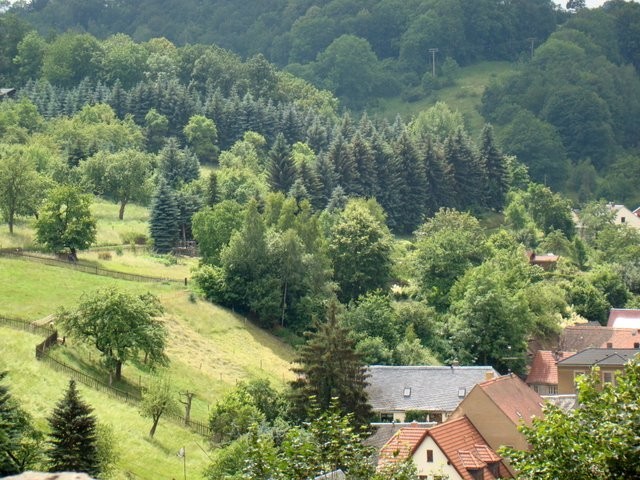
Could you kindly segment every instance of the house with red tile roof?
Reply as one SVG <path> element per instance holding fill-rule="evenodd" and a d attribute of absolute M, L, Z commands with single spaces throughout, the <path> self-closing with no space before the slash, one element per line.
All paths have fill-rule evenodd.
<path fill-rule="evenodd" d="M 418 425 L 402 428 L 384 445 L 380 452 L 378 464 L 379 468 L 411 458 L 418 470 L 418 478 L 433 480 L 439 479 L 458 480 L 492 480 L 500 478 L 511 478 L 512 476 L 501 458 L 489 445 L 466 416 L 429 428 L 425 428 Z"/>
<path fill-rule="evenodd" d="M 575 353 L 576 352 L 555 352 L 543 350 L 539 350 L 534 357 L 526 382 L 534 391 L 541 395 L 556 395 L 558 392 L 558 377 L 557 362 Z"/>
<path fill-rule="evenodd" d="M 542 418 L 544 401 L 541 396 L 528 386 L 514 374 L 510 374 L 477 384 L 449 418 L 454 419 L 466 416 L 474 426 L 486 440 L 488 445 L 495 451 L 502 446 L 511 446 L 520 450 L 525 450 L 529 448 L 529 444 L 523 434 L 517 430 L 520 424 L 531 425 L 533 418 Z"/>
<path fill-rule="evenodd" d="M 630 328 L 640 330 L 640 309 L 619 309 L 615 308 L 610 310 L 607 326 L 615 328 Z"/>
<path fill-rule="evenodd" d="M 554 270 L 556 268 L 558 261 L 560 257 L 552 253 L 542 254 L 536 254 L 534 250 L 528 253 L 529 263 L 532 265 L 536 265 L 542 268 L 543 270 L 548 271 Z"/>
<path fill-rule="evenodd" d="M 616 348 L 627 349 L 640 348 L 640 330 L 633 328 L 617 328 L 609 326 L 605 327 L 600 325 L 576 325 L 567 327 L 561 333 L 558 345 L 558 350 L 578 352 L 590 348 Z M 619 311 L 623 309 L 612 309 Z"/>

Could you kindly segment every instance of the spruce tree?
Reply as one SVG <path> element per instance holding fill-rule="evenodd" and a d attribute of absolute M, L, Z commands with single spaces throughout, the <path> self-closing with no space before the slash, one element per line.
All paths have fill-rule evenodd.
<path fill-rule="evenodd" d="M 355 350 L 355 343 L 348 331 L 336 318 L 337 305 L 334 301 L 329 306 L 326 322 L 315 322 L 315 332 L 306 332 L 307 342 L 300 350 L 296 363 L 300 366 L 292 370 L 300 377 L 292 383 L 292 401 L 293 411 L 303 419 L 312 413 L 307 410 L 314 400 L 321 411 L 328 410 L 334 401 L 344 413 L 352 413 L 356 425 L 367 425 L 371 416 L 371 408 L 368 403 L 365 389 L 367 385 L 367 370 L 360 356 Z"/>
<path fill-rule="evenodd" d="M 405 130 L 396 141 L 394 147 L 394 153 L 400 163 L 400 171 L 402 178 L 399 190 L 403 203 L 403 207 L 400 215 L 395 216 L 396 228 L 399 232 L 406 233 L 412 233 L 422 222 L 428 200 L 427 182 L 424 168 L 424 164 L 420 159 L 417 151 L 411 139 Z"/>
<path fill-rule="evenodd" d="M 376 133 L 371 140 L 371 146 L 378 175 L 378 193 L 376 198 L 387 214 L 388 215 L 387 222 L 390 228 L 395 231 L 398 226 L 396 220 L 401 217 L 403 206 L 403 200 L 401 196 L 400 189 L 402 182 L 402 174 L 400 162 L 393 152 L 390 146 L 384 139 L 380 133 Z"/>
<path fill-rule="evenodd" d="M 87 473 L 92 476 L 97 476 L 100 472 L 97 444 L 96 419 L 92 414 L 93 409 L 80 398 L 74 380 L 70 380 L 69 386 L 64 396 L 57 404 L 51 416 L 48 420 L 51 429 L 50 438 L 51 447 L 48 453 L 49 457 L 49 471 L 54 472 L 70 471 Z"/>
<path fill-rule="evenodd" d="M 19 447 L 19 442 L 22 431 L 19 421 L 18 411 L 18 407 L 12 399 L 7 386 L 0 383 L 0 476 L 2 476 L 20 473 L 18 466 L 15 461 L 15 452 Z M 0 382 L 5 378 L 7 372 L 0 372 Z"/>
<path fill-rule="evenodd" d="M 357 179 L 354 183 L 354 194 L 366 197 L 375 197 L 378 189 L 377 180 L 377 171 L 373 152 L 369 143 L 357 132 L 351 140 L 349 147 L 350 154 L 354 161 L 357 174 Z"/>
<path fill-rule="evenodd" d="M 473 207 L 477 208 L 484 205 L 484 199 L 486 180 L 486 168 L 481 158 L 474 150 L 469 140 L 467 135 L 462 128 L 458 128 L 454 134 L 446 139 L 445 144 L 445 157 L 447 162 L 452 166 L 453 172 L 453 177 L 455 181 L 456 203 L 455 207 L 461 210 L 466 210 Z"/>
<path fill-rule="evenodd" d="M 290 148 L 282 134 L 278 134 L 275 142 L 268 155 L 269 157 L 268 171 L 269 177 L 269 183 L 272 189 L 286 193 L 290 190 L 296 178 L 296 170 L 294 162 L 292 158 Z"/>
<path fill-rule="evenodd" d="M 506 195 L 510 185 L 509 172 L 506 158 L 496 145 L 494 138 L 492 125 L 488 124 L 483 129 L 480 141 L 480 155 L 486 167 L 487 176 L 486 195 L 486 203 L 488 207 L 497 211 L 501 210 L 505 204 Z"/>
<path fill-rule="evenodd" d="M 150 234 L 153 241 L 153 246 L 155 252 L 162 253 L 167 253 L 172 250 L 179 235 L 179 227 L 180 213 L 177 204 L 174 192 L 162 178 L 153 200 L 150 217 Z"/>
<path fill-rule="evenodd" d="M 423 153 L 427 184 L 430 193 L 426 211 L 427 216 L 433 216 L 441 207 L 453 207 L 455 204 L 455 183 L 451 167 L 445 160 L 442 153 L 434 147 L 433 143 L 430 139 L 426 141 Z"/>
<path fill-rule="evenodd" d="M 358 174 L 353 156 L 349 150 L 347 143 L 342 135 L 338 135 L 331 144 L 327 153 L 328 158 L 334 166 L 337 184 L 342 186 L 347 194 L 355 193 Z"/>

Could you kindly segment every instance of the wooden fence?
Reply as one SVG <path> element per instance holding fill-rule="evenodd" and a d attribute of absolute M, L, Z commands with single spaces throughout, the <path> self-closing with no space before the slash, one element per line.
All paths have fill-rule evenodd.
<path fill-rule="evenodd" d="M 11 318 L 0 316 L 0 324 L 11 328 L 47 336 L 45 339 L 35 347 L 35 357 L 55 370 L 64 374 L 89 387 L 107 394 L 131 405 L 139 405 L 143 397 L 137 392 L 130 392 L 116 388 L 103 381 L 78 370 L 65 363 L 53 358 L 48 355 L 48 350 L 57 344 L 58 332 L 51 327 L 35 325 L 25 320 Z M 187 423 L 183 415 L 165 413 L 162 417 L 178 425 L 185 426 L 197 433 L 211 439 L 211 430 L 208 424 L 190 419 Z"/>
<path fill-rule="evenodd" d="M 172 282 L 177 283 L 182 281 L 178 280 L 161 277 L 153 277 L 127 273 L 110 270 L 95 266 L 48 257 L 31 254 L 19 249 L 4 249 L 0 251 L 0 256 L 6 256 L 22 258 L 26 260 L 52 266 L 67 268 L 86 273 L 118 279 L 140 282 L 157 283 L 163 283 Z"/>

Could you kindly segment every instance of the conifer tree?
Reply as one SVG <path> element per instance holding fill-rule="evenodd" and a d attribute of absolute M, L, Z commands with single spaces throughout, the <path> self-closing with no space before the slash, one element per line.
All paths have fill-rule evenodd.
<path fill-rule="evenodd" d="M 312 205 L 316 209 L 321 209 L 325 204 L 323 201 L 323 186 L 317 171 L 316 166 L 312 165 L 310 161 L 302 158 L 297 165 L 297 177 L 302 183 L 308 195 L 308 197 Z"/>
<path fill-rule="evenodd" d="M 498 211 L 503 208 L 509 186 L 509 172 L 506 158 L 496 145 L 494 138 L 493 129 L 491 125 L 487 124 L 483 129 L 480 140 L 480 155 L 486 167 L 486 177 L 487 181 L 486 190 L 486 203 L 488 207 Z"/>
<path fill-rule="evenodd" d="M 446 160 L 452 167 L 453 177 L 455 181 L 456 201 L 456 208 L 463 210 L 483 205 L 486 181 L 486 169 L 482 160 L 479 156 L 473 149 L 467 135 L 460 126 L 453 135 L 447 138 L 445 142 L 445 156 Z"/>
<path fill-rule="evenodd" d="M 430 192 L 428 204 L 425 212 L 427 216 L 433 216 L 441 207 L 452 207 L 455 203 L 455 184 L 452 173 L 452 168 L 444 159 L 442 153 L 435 148 L 432 141 L 429 139 L 426 144 L 425 149 L 423 154 L 427 183 Z"/>
<path fill-rule="evenodd" d="M 333 165 L 336 173 L 336 182 L 342 186 L 347 194 L 355 193 L 355 188 L 358 174 L 356 170 L 354 159 L 348 147 L 348 144 L 342 135 L 338 135 L 331 144 L 327 153 L 327 157 Z"/>
<path fill-rule="evenodd" d="M 354 183 L 354 194 L 366 197 L 375 197 L 377 193 L 377 172 L 372 149 L 368 142 L 357 132 L 351 140 L 349 147 L 350 155 L 354 159 L 355 169 L 358 175 L 357 179 Z"/>
<path fill-rule="evenodd" d="M 51 428 L 50 441 L 51 447 L 48 453 L 49 457 L 49 471 L 54 472 L 70 471 L 87 473 L 92 476 L 97 476 L 100 472 L 97 444 L 96 420 L 92 413 L 93 409 L 80 398 L 74 380 L 70 380 L 69 386 L 64 396 L 57 404 L 51 416 L 48 420 Z"/>
<path fill-rule="evenodd" d="M 150 217 L 150 234 L 153 241 L 154 250 L 159 253 L 169 253 L 174 246 L 179 234 L 179 223 L 180 213 L 177 204 L 174 192 L 167 184 L 168 183 L 161 178 L 157 190 L 153 200 Z"/>
<path fill-rule="evenodd" d="M 320 194 L 321 199 L 320 206 L 326 206 L 332 195 L 333 191 L 338 184 L 337 177 L 335 170 L 335 167 L 330 157 L 326 154 L 320 154 L 316 162 L 316 170 L 322 186 Z"/>
<path fill-rule="evenodd" d="M 424 164 L 420 159 L 417 150 L 408 134 L 405 130 L 397 139 L 394 146 L 394 153 L 400 163 L 401 182 L 399 186 L 399 192 L 403 207 L 400 212 L 396 212 L 395 220 L 396 228 L 399 232 L 411 233 L 421 224 L 428 201 L 428 194 Z"/>
<path fill-rule="evenodd" d="M 402 175 L 400 162 L 393 152 L 390 146 L 384 139 L 380 133 L 376 133 L 371 140 L 371 145 L 375 163 L 378 173 L 378 194 L 376 197 L 378 201 L 388 215 L 387 223 L 391 229 L 396 230 L 397 226 L 396 220 L 401 216 L 403 205 L 403 200 L 401 196 L 400 189 L 402 182 Z"/>
<path fill-rule="evenodd" d="M 282 134 L 278 134 L 274 144 L 268 154 L 269 158 L 268 170 L 269 178 L 269 183 L 272 189 L 286 193 L 290 190 L 296 178 L 296 170 L 294 162 L 291 155 L 291 150 Z"/>
<path fill-rule="evenodd" d="M 355 348 L 355 343 L 351 338 L 347 329 L 337 321 L 337 304 L 334 302 L 329 305 L 326 322 L 316 322 L 314 332 L 305 334 L 308 338 L 307 342 L 301 349 L 296 363 L 300 366 L 292 370 L 300 377 L 292 383 L 292 402 L 294 412 L 303 418 L 311 413 L 308 409 L 312 396 L 322 412 L 331 408 L 333 398 L 338 406 L 344 413 L 353 413 L 356 425 L 365 425 L 370 421 L 371 411 L 366 395 L 367 377 L 366 368 Z"/>

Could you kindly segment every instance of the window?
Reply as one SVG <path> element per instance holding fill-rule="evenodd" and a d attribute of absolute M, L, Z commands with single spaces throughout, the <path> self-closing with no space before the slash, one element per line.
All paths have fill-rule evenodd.
<path fill-rule="evenodd" d="M 410 397 L 411 395 L 411 388 L 409 387 L 405 387 L 403 393 L 404 397 Z"/>
<path fill-rule="evenodd" d="M 380 421 L 383 423 L 392 423 L 394 420 L 394 415 L 391 413 L 381 413 L 380 416 Z"/>
<path fill-rule="evenodd" d="M 464 398 L 466 395 L 466 388 L 464 387 L 459 387 L 458 392 L 458 397 L 460 398 Z"/>
<path fill-rule="evenodd" d="M 625 223 L 626 219 L 626 217 L 621 217 L 621 223 Z"/>
<path fill-rule="evenodd" d="M 426 451 L 427 457 L 427 462 L 432 463 L 433 461 L 433 450 L 430 450 L 430 449 Z"/>
<path fill-rule="evenodd" d="M 549 385 L 548 390 L 550 395 L 556 395 L 558 393 L 557 390 L 557 386 L 555 385 Z"/>
<path fill-rule="evenodd" d="M 613 374 L 612 372 L 603 372 L 603 383 L 614 383 L 614 379 Z"/>
<path fill-rule="evenodd" d="M 484 476 L 483 473 L 483 469 L 475 469 L 473 470 L 469 470 L 468 469 L 469 473 L 474 480 L 483 480 Z"/>
<path fill-rule="evenodd" d="M 498 478 L 500 474 L 500 464 L 499 462 L 495 462 L 488 465 L 488 468 L 490 472 L 494 477 Z"/>

